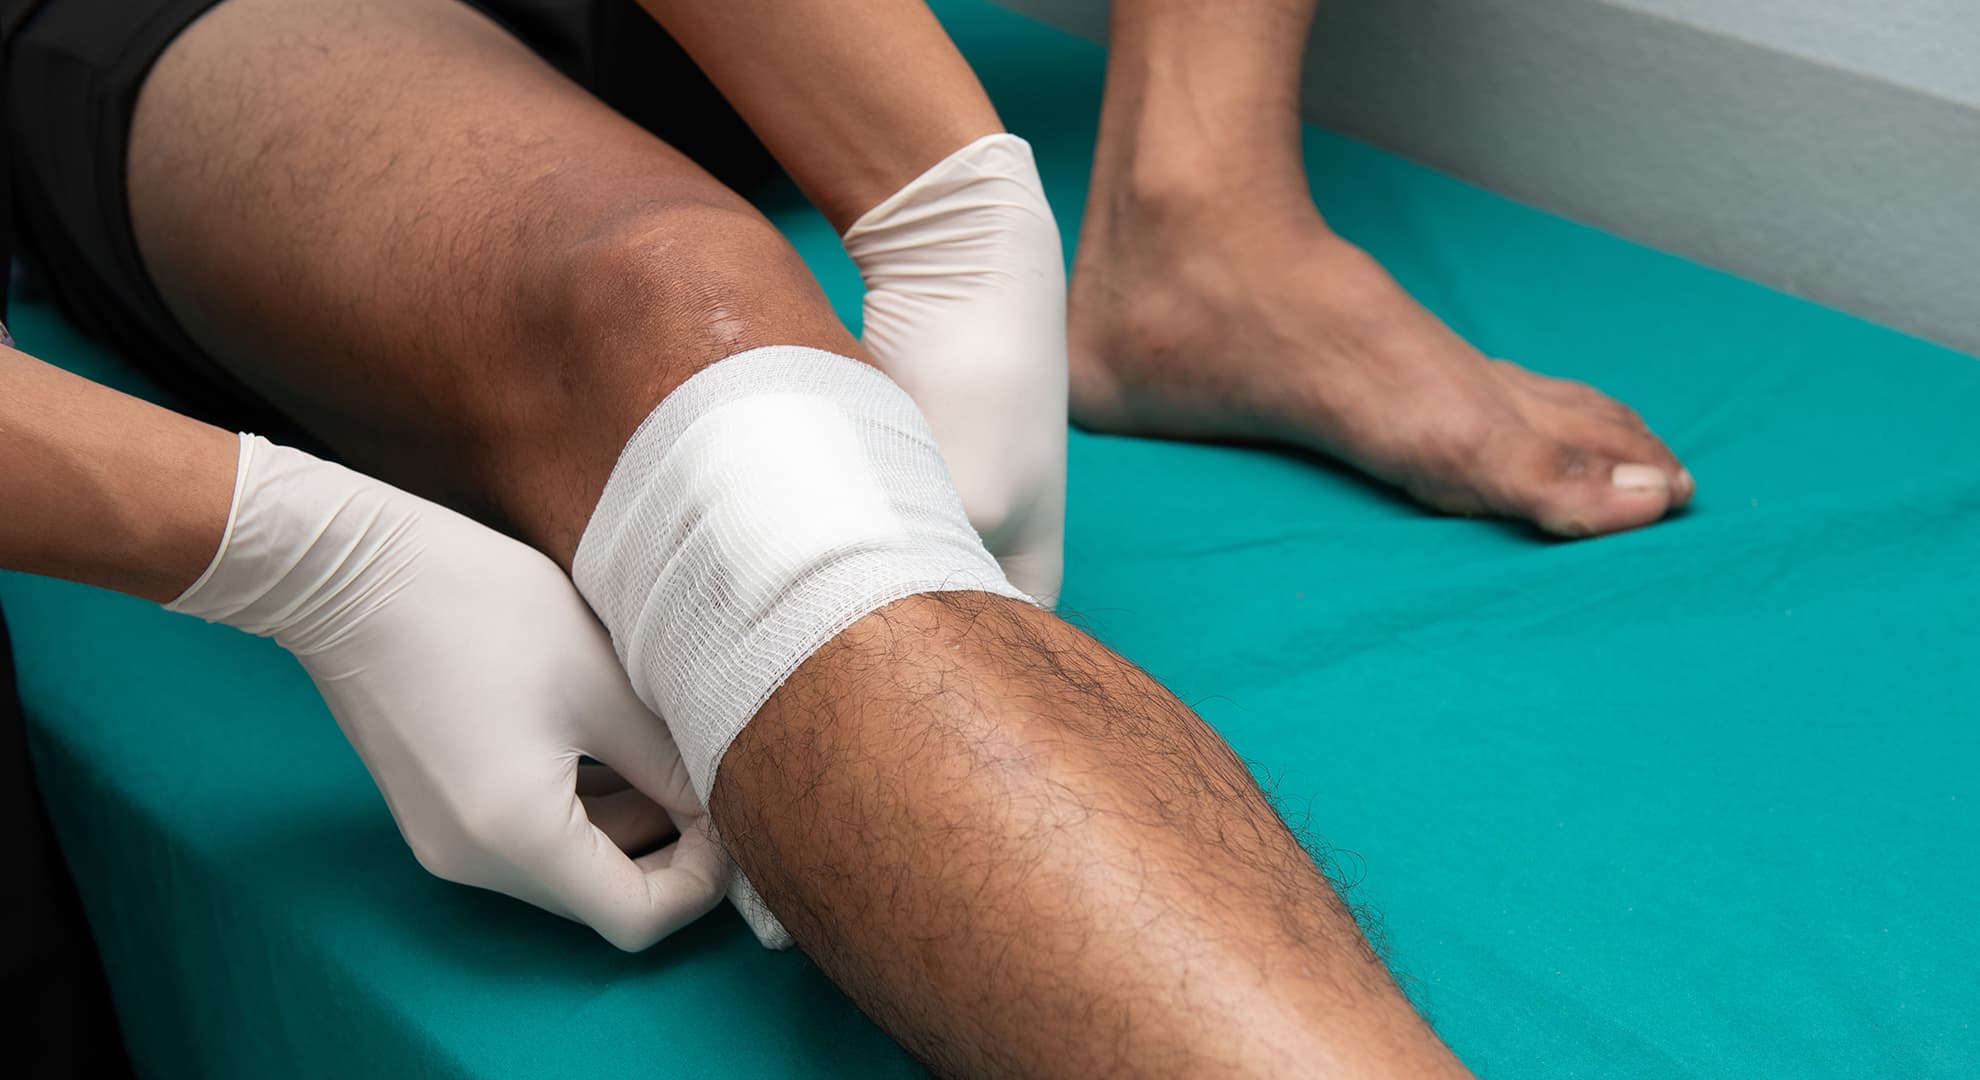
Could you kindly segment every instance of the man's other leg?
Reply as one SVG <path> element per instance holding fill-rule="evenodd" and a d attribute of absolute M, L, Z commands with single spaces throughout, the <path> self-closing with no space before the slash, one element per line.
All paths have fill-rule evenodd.
<path fill-rule="evenodd" d="M 1521 517 L 1557 534 L 1589 535 L 1649 524 L 1690 499 L 1692 478 L 1631 410 L 1585 385 L 1541 376 L 1484 356 L 1417 303 L 1370 257 L 1330 231 L 1313 204 L 1300 152 L 1299 71 L 1317 0 L 1115 0 L 1100 140 L 1071 289 L 1072 412 L 1088 428 L 1180 437 L 1281 440 L 1334 454 L 1440 510 Z"/>
<path fill-rule="evenodd" d="M 802 264 L 766 222 L 692 166 L 549 71 L 490 23 L 450 0 L 228 0 L 181 36 L 144 88 L 130 159 L 134 206 L 143 255 L 175 313 L 211 352 L 329 443 L 379 473 L 505 520 L 566 565 L 622 443 L 659 400 L 699 368 L 758 344 L 796 344 L 855 354 Z M 1084 1075 L 1096 1072 L 1423 1072 L 1456 1067 L 1358 937 L 1353 922 L 1227 749 L 1171 696 L 1063 623 L 1015 602 L 975 595 L 909 598 L 864 619 L 806 662 L 745 731 L 721 769 L 714 810 L 731 850 L 824 968 L 912 1050 L 946 1071 Z"/>

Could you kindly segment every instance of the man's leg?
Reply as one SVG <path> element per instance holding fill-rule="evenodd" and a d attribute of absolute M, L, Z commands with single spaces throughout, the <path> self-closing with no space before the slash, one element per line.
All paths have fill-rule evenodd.
<path fill-rule="evenodd" d="M 226 0 L 186 30 L 159 60 L 139 95 L 128 160 L 132 220 L 149 274 L 180 323 L 221 364 L 360 469 L 507 526 L 566 566 L 620 446 L 655 403 L 705 364 L 758 345 L 799 344 L 857 356 L 857 347 L 786 240 L 742 198 L 541 62 L 493 22 L 454 0 L 368 0 L 327 6 L 296 0 Z"/>
<path fill-rule="evenodd" d="M 797 344 L 856 354 L 802 265 L 769 225 L 699 171 L 553 74 L 487 21 L 448 0 L 228 0 L 178 39 L 146 83 L 131 149 L 132 199 L 144 258 L 176 314 L 210 351 L 335 447 L 384 475 L 502 519 L 566 564 L 623 442 L 653 405 L 701 367 L 757 344 Z M 1005 599 L 966 594 L 905 599 L 861 620 L 802 665 L 730 749 L 714 790 L 715 816 L 733 854 L 824 968 L 915 1052 L 947 1071 L 1424 1074 L 1458 1069 L 1358 936 L 1353 921 L 1226 747 L 1185 708 L 1129 665 L 1047 614 Z"/>
<path fill-rule="evenodd" d="M 1331 232 L 1313 205 L 1300 154 L 1299 68 L 1317 0 L 1115 0 L 1102 131 L 1070 295 L 1073 418 L 1087 428 L 1180 437 L 1277 440 L 1330 452 L 1444 510 L 1524 518 L 1566 536 L 1602 533 L 1651 523 L 1690 498 L 1692 478 L 1631 410 L 1585 385 L 1547 378 L 1483 356 L 1412 299 L 1368 256 Z"/>
<path fill-rule="evenodd" d="M 807 951 L 895 1036 L 941 1071 L 981 1075 L 1459 1076 L 1463 1070 L 1410 1008 L 1343 906 L 1226 744 L 1173 695 L 1119 657 L 1045 612 L 976 593 L 915 597 L 861 621 L 805 664 L 728 750 L 712 806 L 745 871 Z"/>

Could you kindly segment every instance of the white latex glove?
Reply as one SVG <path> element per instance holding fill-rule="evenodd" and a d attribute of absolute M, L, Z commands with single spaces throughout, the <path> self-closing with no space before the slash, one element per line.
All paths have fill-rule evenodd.
<path fill-rule="evenodd" d="M 605 633 L 570 581 L 548 557 L 452 511 L 305 453 L 244 435 L 232 510 L 220 549 L 206 573 L 169 607 L 274 639 L 299 659 L 383 793 L 402 834 L 426 869 L 444 878 L 505 893 L 590 926 L 622 950 L 642 949 L 710 910 L 724 896 L 729 874 L 667 729 L 636 697 Z M 576 788 L 582 754 L 608 765 L 671 817 L 680 839 L 635 861 L 592 821 Z M 623 835 L 641 815 L 618 793 L 596 797 L 601 823 Z"/>
<path fill-rule="evenodd" d="M 1001 132 L 962 148 L 859 218 L 842 237 L 865 282 L 863 343 L 878 365 L 918 403 L 934 434 L 971 522 L 1013 583 L 1049 608 L 1055 604 L 1062 580 L 1067 422 L 1066 276 L 1060 236 L 1027 141 Z"/>

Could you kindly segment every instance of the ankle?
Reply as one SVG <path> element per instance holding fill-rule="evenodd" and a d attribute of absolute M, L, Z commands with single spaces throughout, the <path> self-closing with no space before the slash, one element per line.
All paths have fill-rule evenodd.
<path fill-rule="evenodd" d="M 1198 118 L 1167 120 L 1143 118 L 1096 159 L 1096 181 L 1108 183 L 1117 191 L 1151 204 L 1194 204 L 1263 197 L 1279 201 L 1311 202 L 1305 171 L 1298 149 L 1296 132 L 1289 137 L 1275 129 L 1279 125 L 1253 117 L 1212 131 Z"/>
<path fill-rule="evenodd" d="M 1122 109 L 1131 115 L 1107 117 L 1096 156 L 1088 205 L 1088 218 L 1103 228 L 1124 216 L 1123 224 L 1153 222 L 1174 228 L 1198 221 L 1226 228 L 1262 218 L 1283 224 L 1316 215 L 1294 132 L 1290 138 L 1269 130 L 1275 125 L 1253 118 L 1220 132 L 1209 131 L 1200 118 L 1158 116 Z"/>
<path fill-rule="evenodd" d="M 1187 65 L 1123 62 L 1110 71 L 1094 168 L 1095 184 L 1150 200 L 1210 200 L 1249 190 L 1285 194 L 1306 192 L 1298 102 L 1289 90 L 1245 80 L 1227 84 L 1187 78 Z"/>

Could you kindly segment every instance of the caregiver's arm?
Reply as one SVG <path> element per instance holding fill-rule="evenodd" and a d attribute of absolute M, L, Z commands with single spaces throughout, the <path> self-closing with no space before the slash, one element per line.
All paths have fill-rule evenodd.
<path fill-rule="evenodd" d="M 239 450 L 237 436 L 87 381 L 10 348 L 0 347 L 0 567 L 77 580 L 163 602 L 178 596 L 200 575 L 217 549 L 228 517 Z"/>
<path fill-rule="evenodd" d="M 0 347 L 0 567 L 83 581 L 164 602 L 174 609 L 272 638 L 298 658 L 380 787 L 408 843 L 426 869 L 451 880 L 500 891 L 589 925 L 621 948 L 643 948 L 709 910 L 724 894 L 728 874 L 665 726 L 636 698 L 602 628 L 559 568 L 541 553 L 437 505 L 309 454 L 193 421 Z M 589 805 L 575 791 L 578 760 L 586 754 L 612 767 L 636 788 Z M 681 838 L 635 861 L 622 848 L 648 849 L 672 830 Z"/>
<path fill-rule="evenodd" d="M 973 72 L 923 0 L 874 0 L 855 5 L 831 0 L 735 0 L 717 5 L 693 0 L 639 0 L 690 55 L 836 229 L 843 232 L 854 220 L 966 143 L 1003 130 L 996 111 Z"/>

